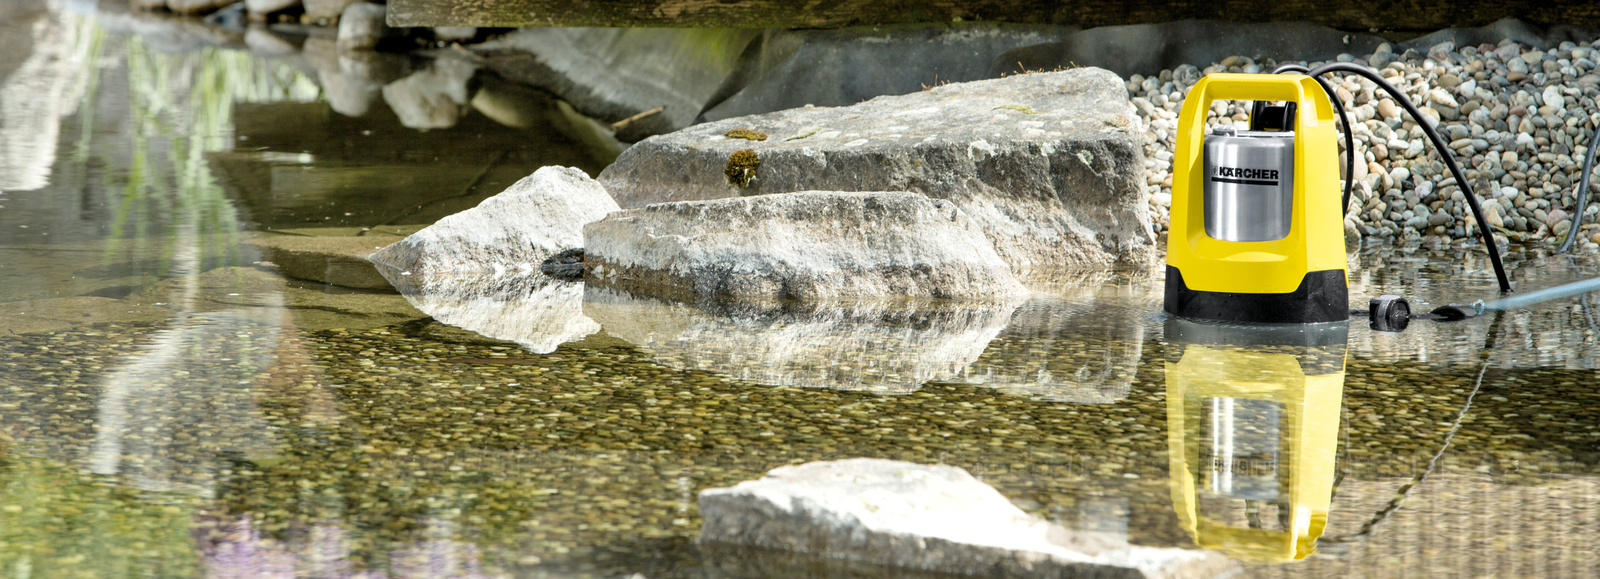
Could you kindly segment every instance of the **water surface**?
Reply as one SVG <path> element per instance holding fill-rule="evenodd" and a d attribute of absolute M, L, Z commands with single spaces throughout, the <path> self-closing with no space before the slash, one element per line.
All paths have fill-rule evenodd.
<path fill-rule="evenodd" d="M 1403 334 L 1373 332 L 1360 320 L 1278 340 L 1211 326 L 1187 330 L 1161 315 L 1159 272 L 1084 273 L 1033 281 L 1037 295 L 1014 303 L 718 308 L 580 287 L 515 286 L 508 299 L 460 300 L 439 289 L 406 295 L 292 279 L 256 241 L 260 235 L 366 236 L 385 241 L 473 204 L 544 164 L 597 171 L 608 161 L 551 96 L 522 95 L 539 114 L 511 124 L 466 107 L 451 128 L 413 129 L 379 97 L 356 115 L 313 62 L 217 48 L 163 51 L 138 37 L 105 33 L 93 19 L 43 9 L 30 20 L 34 42 L 0 58 L 38 74 L 4 76 L 0 139 L 36 154 L 8 158 L 0 211 L 0 574 L 20 576 L 597 577 L 761 577 L 816 573 L 903 576 L 896 571 L 698 544 L 697 492 L 754 478 L 779 465 L 857 456 L 962 466 L 1038 517 L 1142 545 L 1214 549 L 1241 560 L 1247 576 L 1590 576 L 1600 512 L 1593 499 L 1600 483 L 1600 297 L 1571 298 L 1452 324 L 1417 322 Z M 1494 282 L 1482 250 L 1370 246 L 1352 254 L 1352 301 L 1394 292 L 1427 306 L 1494 297 Z M 1523 247 L 1506 260 L 1518 288 L 1536 289 L 1600 275 L 1600 258 L 1553 256 Z M 434 65 L 424 59 L 392 63 L 397 78 Z M 553 315 L 569 333 L 535 332 Z"/>

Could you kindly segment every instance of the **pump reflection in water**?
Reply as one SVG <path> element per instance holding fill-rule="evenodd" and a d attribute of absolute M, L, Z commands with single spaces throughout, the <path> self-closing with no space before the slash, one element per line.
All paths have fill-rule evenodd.
<path fill-rule="evenodd" d="M 1348 322 L 1272 327 L 1239 327 L 1172 318 L 1166 328 L 1170 351 L 1166 365 L 1171 491 L 1178 518 L 1198 546 L 1250 561 L 1293 561 L 1310 556 L 1326 525 L 1333 486 L 1343 384 Z"/>

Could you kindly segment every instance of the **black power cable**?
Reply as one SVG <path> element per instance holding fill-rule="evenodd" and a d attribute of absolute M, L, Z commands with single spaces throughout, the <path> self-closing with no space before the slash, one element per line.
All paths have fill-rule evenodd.
<path fill-rule="evenodd" d="M 1558 253 L 1564 253 L 1568 252 L 1577 236 L 1587 201 L 1591 194 L 1589 189 L 1590 177 L 1597 150 L 1596 138 L 1600 136 L 1600 125 L 1597 126 L 1588 143 L 1588 149 L 1582 169 L 1580 183 L 1577 193 L 1577 204 L 1567 236 L 1559 248 Z"/>
<path fill-rule="evenodd" d="M 1480 235 L 1485 241 L 1500 290 L 1508 294 L 1512 289 L 1504 269 L 1499 250 L 1477 198 L 1445 142 L 1427 122 L 1415 105 L 1397 88 L 1385 80 L 1371 68 L 1351 63 L 1333 62 L 1308 70 L 1299 65 L 1287 65 L 1278 67 L 1274 72 L 1300 72 L 1317 79 L 1326 74 L 1336 72 L 1345 72 L 1357 74 L 1371 80 L 1396 100 L 1418 124 L 1442 158 L 1456 180 L 1477 222 Z M 1322 84 L 1340 111 L 1340 122 L 1344 122 L 1340 100 L 1327 84 Z M 1354 148 L 1347 145 L 1347 157 L 1353 165 Z M 1352 142 L 1351 132 L 1346 125 L 1345 130 L 1347 143 Z M 1348 196 L 1350 184 L 1347 180 L 1346 196 Z M 1348 199 L 1346 199 L 1346 212 L 1348 209 Z M 1353 177 L 1353 171 L 1347 176 Z"/>
<path fill-rule="evenodd" d="M 1341 211 L 1341 219 L 1348 213 L 1354 179 L 1354 153 L 1353 135 L 1346 121 L 1346 113 L 1341 100 L 1333 87 L 1320 77 L 1312 77 L 1323 88 L 1336 110 L 1344 133 L 1346 158 L 1345 185 L 1342 198 Z M 1274 69 L 1271 73 L 1276 74 L 1287 72 L 1295 72 L 1307 75 L 1311 70 L 1305 66 L 1296 64 L 1285 64 Z"/>

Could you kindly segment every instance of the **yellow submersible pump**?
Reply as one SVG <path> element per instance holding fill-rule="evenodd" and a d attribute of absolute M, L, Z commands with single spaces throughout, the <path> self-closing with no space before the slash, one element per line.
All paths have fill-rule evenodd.
<path fill-rule="evenodd" d="M 1453 320 L 1476 315 L 1483 306 L 1444 306 L 1422 316 L 1412 315 L 1403 297 L 1389 295 L 1372 298 L 1368 310 L 1349 310 L 1343 215 L 1350 204 L 1351 182 L 1347 180 L 1341 197 L 1336 123 L 1346 122 L 1342 103 L 1321 76 L 1332 73 L 1353 73 L 1367 78 L 1397 101 L 1421 128 L 1461 188 L 1485 243 L 1502 293 L 1512 290 L 1478 199 L 1445 142 L 1406 95 L 1369 67 L 1335 62 L 1312 69 L 1292 64 L 1278 67 L 1272 74 L 1212 73 L 1191 87 L 1180 114 L 1173 168 L 1171 219 L 1169 228 L 1164 310 L 1177 317 L 1247 323 L 1313 323 L 1346 321 L 1353 312 L 1368 316 L 1375 330 L 1397 331 L 1414 318 Z M 1205 132 L 1207 114 L 1215 100 L 1253 101 L 1247 130 L 1227 124 Z M 1346 175 L 1354 174 L 1355 149 L 1351 131 L 1345 126 Z"/>
<path fill-rule="evenodd" d="M 1181 317 L 1242 322 L 1312 323 L 1346 320 L 1349 315 L 1334 106 L 1314 77 L 1300 75 L 1214 73 L 1203 77 L 1190 91 L 1179 117 L 1167 259 L 1165 311 Z M 1204 131 L 1208 111 L 1215 100 L 1254 100 L 1248 131 L 1224 124 L 1208 134 Z"/>

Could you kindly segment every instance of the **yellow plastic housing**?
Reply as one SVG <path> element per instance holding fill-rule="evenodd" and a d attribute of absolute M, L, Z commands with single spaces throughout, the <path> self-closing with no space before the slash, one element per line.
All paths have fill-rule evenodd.
<path fill-rule="evenodd" d="M 1305 75 L 1212 73 L 1202 78 L 1190 91 L 1179 116 L 1176 149 L 1173 164 L 1173 191 L 1166 263 L 1180 271 L 1188 289 L 1197 291 L 1263 294 L 1283 294 L 1295 291 L 1308 272 L 1338 269 L 1347 273 L 1337 160 L 1336 119 L 1332 104 L 1314 79 Z M 1218 100 L 1288 101 L 1297 103 L 1298 111 L 1295 118 L 1293 208 L 1289 234 L 1280 240 L 1253 242 L 1224 241 L 1207 236 L 1204 225 L 1204 124 L 1212 102 Z"/>
<path fill-rule="evenodd" d="M 1295 355 L 1219 346 L 1189 346 L 1178 363 L 1166 363 L 1170 485 L 1177 517 L 1199 547 L 1248 561 L 1277 562 L 1300 560 L 1314 553 L 1316 542 L 1325 529 L 1333 491 L 1344 378 L 1343 363 L 1337 372 L 1307 376 Z M 1199 511 L 1199 474 L 1209 465 L 1203 464 L 1200 451 L 1204 399 L 1216 397 L 1241 398 L 1273 401 L 1282 404 L 1280 481 L 1292 514 L 1288 531 L 1234 527 L 1205 517 Z"/>

